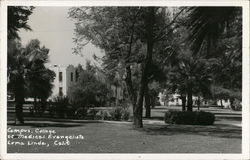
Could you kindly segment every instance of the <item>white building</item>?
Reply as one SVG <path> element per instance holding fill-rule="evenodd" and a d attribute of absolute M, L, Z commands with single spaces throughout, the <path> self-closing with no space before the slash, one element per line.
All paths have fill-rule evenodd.
<path fill-rule="evenodd" d="M 177 106 L 182 105 L 182 101 L 179 94 L 167 94 L 167 95 L 161 92 L 160 92 L 158 96 L 159 97 L 159 101 L 162 106 Z M 217 103 L 218 106 L 224 106 L 224 108 L 229 108 L 230 106 L 230 104 L 229 100 L 218 100 Z M 203 106 L 208 106 L 212 103 L 208 100 L 204 100 L 201 96 L 200 98 L 202 107 Z M 196 96 L 194 96 L 192 97 L 193 101 L 193 105 L 197 105 L 198 97 Z"/>
<path fill-rule="evenodd" d="M 49 66 L 49 70 L 50 69 L 55 72 L 56 75 L 53 84 L 54 86 L 52 90 L 52 94 L 50 98 L 52 98 L 58 96 L 67 96 L 67 93 L 69 88 L 72 84 L 78 80 L 79 73 L 76 68 L 72 65 L 67 66 L 55 65 L 51 65 L 53 66 Z"/>

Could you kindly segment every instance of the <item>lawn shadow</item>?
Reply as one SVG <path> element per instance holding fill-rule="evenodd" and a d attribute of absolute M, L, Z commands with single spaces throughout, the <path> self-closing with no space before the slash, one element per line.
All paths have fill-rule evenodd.
<path fill-rule="evenodd" d="M 146 124 L 143 130 L 143 131 L 150 135 L 168 135 L 168 136 L 181 134 L 194 135 L 208 136 L 226 138 L 236 138 L 240 139 L 242 138 L 242 134 L 241 127 L 234 126 L 229 124 L 216 124 L 211 126 L 191 125 L 152 125 L 148 124 L 147 126 Z"/>

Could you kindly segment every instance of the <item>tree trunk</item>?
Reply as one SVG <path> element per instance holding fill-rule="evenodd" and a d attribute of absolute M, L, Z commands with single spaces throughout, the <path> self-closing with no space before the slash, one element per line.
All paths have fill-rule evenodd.
<path fill-rule="evenodd" d="M 155 108 L 155 104 L 156 98 L 157 97 L 151 96 L 150 102 L 152 102 L 150 104 L 151 108 Z"/>
<path fill-rule="evenodd" d="M 41 106 L 40 115 L 41 117 L 46 109 L 46 98 L 41 98 Z"/>
<path fill-rule="evenodd" d="M 16 113 L 15 124 L 22 124 L 24 123 L 23 112 L 24 95 L 24 81 L 22 75 L 17 79 L 19 79 L 17 84 L 16 85 L 14 93 L 15 91 L 15 109 Z"/>
<path fill-rule="evenodd" d="M 193 110 L 192 106 L 193 102 L 192 97 L 192 92 L 190 89 L 188 92 L 188 96 L 187 99 L 188 97 L 187 102 L 187 111 L 192 111 Z"/>
<path fill-rule="evenodd" d="M 199 112 L 200 108 L 200 102 L 201 104 L 200 100 L 200 96 L 198 96 L 197 104 L 198 110 Z"/>
<path fill-rule="evenodd" d="M 223 103 L 221 98 L 221 101 L 220 99 L 221 107 L 223 107 Z"/>
<path fill-rule="evenodd" d="M 230 103 L 230 106 L 232 110 L 235 110 L 234 101 L 234 99 L 232 98 L 229 99 Z"/>
<path fill-rule="evenodd" d="M 142 64 L 142 73 L 140 83 L 139 91 L 137 99 L 137 103 L 136 107 L 134 111 L 134 126 L 137 128 L 143 128 L 142 117 L 143 101 L 145 89 L 148 84 L 148 70 L 151 64 L 152 58 L 154 41 L 153 38 L 153 33 L 154 19 L 155 21 L 154 14 L 154 7 L 148 7 L 147 10 L 147 14 L 145 20 L 146 30 L 147 48 L 146 58 Z"/>
<path fill-rule="evenodd" d="M 183 96 L 181 96 L 182 106 L 182 111 L 186 111 L 186 96 L 181 95 Z"/>
<path fill-rule="evenodd" d="M 151 105 L 152 101 L 149 94 L 148 87 L 146 87 L 145 94 L 145 110 L 146 108 L 145 116 L 146 118 L 150 118 L 151 116 Z"/>
<path fill-rule="evenodd" d="M 38 110 L 37 107 L 38 109 L 37 104 L 37 97 L 35 95 L 34 100 L 34 109 L 35 113 L 38 113 Z"/>
<path fill-rule="evenodd" d="M 16 104 L 15 108 L 16 112 L 15 124 L 23 124 L 24 123 L 23 112 L 23 103 L 21 99 L 20 100 L 16 100 Z"/>
<path fill-rule="evenodd" d="M 136 110 L 136 98 L 137 98 L 133 85 L 132 81 L 131 70 L 130 66 L 127 66 L 126 69 L 126 76 L 125 81 L 128 92 L 129 98 L 132 104 L 133 110 L 133 122 L 135 123 L 140 123 L 138 122 L 134 122 L 139 120 L 134 120 L 139 118 L 136 117 L 135 108 Z"/>

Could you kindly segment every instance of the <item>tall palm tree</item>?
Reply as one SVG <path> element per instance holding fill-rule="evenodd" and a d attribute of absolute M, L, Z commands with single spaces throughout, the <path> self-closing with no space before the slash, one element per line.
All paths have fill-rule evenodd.
<path fill-rule="evenodd" d="M 235 25 L 241 26 L 242 11 L 242 7 L 191 7 L 189 10 L 189 15 L 187 21 L 187 23 L 191 32 L 189 39 L 191 42 L 193 51 L 195 54 L 201 51 L 207 50 L 206 51 L 207 54 L 211 54 L 211 49 L 215 47 L 216 46 L 218 41 L 222 34 L 227 32 L 227 29 Z M 239 31 L 237 36 L 241 38 L 241 27 L 238 27 Z M 237 46 L 240 47 L 242 46 Z"/>
<path fill-rule="evenodd" d="M 16 39 L 20 39 L 18 32 L 20 29 L 31 30 L 30 26 L 27 23 L 28 20 L 30 15 L 33 13 L 34 7 L 32 6 L 8 6 L 8 40 L 18 38 Z"/>
<path fill-rule="evenodd" d="M 23 48 L 21 48 L 21 45 L 19 41 L 10 40 L 8 44 L 8 91 L 12 92 L 15 96 L 15 100 L 16 118 L 16 123 L 24 123 L 22 111 L 24 100 L 26 93 L 25 87 L 26 85 L 25 78 L 27 71 L 27 65 L 29 64 L 30 60 L 30 56 L 25 53 Z"/>
<path fill-rule="evenodd" d="M 188 20 L 188 25 L 191 32 L 189 39 L 191 42 L 192 50 L 194 54 L 201 53 L 199 54 L 207 55 L 207 57 L 216 56 L 219 61 L 220 59 L 220 64 L 217 71 L 214 72 L 214 85 L 222 91 L 225 91 L 225 95 L 229 98 L 231 103 L 233 103 L 234 99 L 241 99 L 241 95 L 242 71 L 242 7 L 190 7 L 190 12 Z"/>
<path fill-rule="evenodd" d="M 182 97 L 186 97 L 187 95 L 187 111 L 192 111 L 193 105 L 193 99 L 192 99 L 194 95 L 203 95 L 201 96 L 206 97 L 211 94 L 210 90 L 210 86 L 212 81 L 212 73 L 210 67 L 213 62 L 211 59 L 209 60 L 197 55 L 196 56 L 192 55 L 189 53 L 183 53 L 178 56 L 178 63 L 175 64 L 170 72 L 169 77 L 172 84 L 172 88 L 176 91 L 179 92 Z M 183 110 L 185 110 L 184 107 Z"/>
<path fill-rule="evenodd" d="M 40 48 L 39 44 L 40 44 L 38 40 L 33 40 L 27 46 L 23 49 L 19 41 L 11 41 L 8 44 L 9 49 L 8 50 L 8 75 L 9 79 L 8 84 L 8 91 L 12 92 L 15 96 L 16 114 L 16 123 L 24 123 L 22 108 L 23 108 L 24 98 L 28 96 L 39 96 L 43 101 L 47 99 L 51 92 L 52 86 L 52 81 L 55 75 L 53 71 L 51 71 L 44 66 L 44 64 L 48 59 L 48 49 L 44 48 Z M 37 45 L 39 47 L 33 47 Z M 32 47 L 29 46 L 34 46 Z"/>

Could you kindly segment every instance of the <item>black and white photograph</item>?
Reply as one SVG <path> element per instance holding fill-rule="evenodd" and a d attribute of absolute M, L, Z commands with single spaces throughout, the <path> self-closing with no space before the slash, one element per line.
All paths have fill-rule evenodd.
<path fill-rule="evenodd" d="M 93 158 L 99 155 L 99 159 L 106 158 L 100 154 L 113 155 L 118 154 L 117 159 L 128 158 L 141 159 L 147 155 L 154 159 L 167 159 L 169 155 L 173 154 L 172 159 L 181 159 L 193 155 L 194 160 L 198 154 L 199 159 L 224 159 L 249 159 L 249 153 L 249 10 L 249 1 L 230 1 L 220 4 L 214 1 L 207 3 L 198 0 L 193 4 L 175 1 L 175 5 L 166 2 L 156 3 L 141 3 L 137 1 L 109 3 L 65 3 L 61 1 L 52 3 L 28 1 L 24 3 L 13 3 L 6 0 L 1 3 L 1 79 L 1 135 L 4 143 L 1 148 L 2 159 L 22 158 L 31 155 L 34 160 L 45 156 L 63 159 L 89 155 Z"/>

